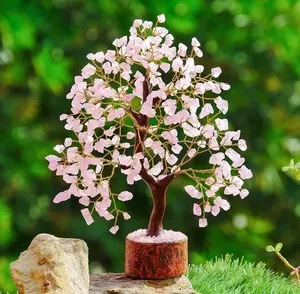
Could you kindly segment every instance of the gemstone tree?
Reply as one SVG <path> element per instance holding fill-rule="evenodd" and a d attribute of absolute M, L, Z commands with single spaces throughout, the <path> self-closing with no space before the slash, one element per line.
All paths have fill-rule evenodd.
<path fill-rule="evenodd" d="M 55 203 L 70 199 L 73 194 L 85 208 L 81 212 L 88 225 L 94 222 L 92 214 L 97 213 L 105 219 L 115 221 L 110 230 L 113 234 L 119 230 L 118 219 L 121 214 L 126 221 L 131 216 L 118 208 L 118 201 L 128 201 L 134 197 L 130 191 L 119 191 L 111 183 L 118 168 L 127 178 L 127 183 L 131 185 L 140 180 L 146 182 L 153 196 L 153 208 L 146 233 L 147 236 L 158 236 L 163 233 L 163 220 L 166 204 L 166 195 L 170 183 L 178 177 L 184 175 L 190 178 L 191 184 L 186 186 L 185 190 L 196 202 L 193 207 L 193 213 L 199 217 L 199 227 L 206 227 L 208 214 L 217 215 L 221 209 L 226 210 L 230 208 L 229 201 L 223 198 L 239 195 L 243 199 L 249 194 L 248 190 L 242 188 L 244 180 L 252 177 L 252 173 L 244 164 L 245 160 L 236 150 L 246 151 L 246 142 L 240 138 L 240 131 L 228 131 L 228 120 L 224 116 L 228 109 L 228 102 L 219 96 L 222 92 L 230 89 L 230 85 L 216 80 L 222 72 L 218 66 L 204 74 L 204 67 L 198 63 L 203 55 L 199 41 L 192 37 L 190 49 L 181 43 L 177 46 L 173 45 L 174 37 L 161 25 L 165 20 L 164 15 L 160 15 L 154 25 L 151 21 L 135 20 L 130 30 L 130 35 L 113 40 L 114 50 L 87 54 L 89 62 L 82 70 L 81 75 L 75 77 L 75 82 L 67 96 L 71 101 L 71 114 L 61 114 L 60 120 L 66 121 L 65 128 L 74 132 L 73 138 L 66 138 L 63 145 L 58 145 L 53 148 L 59 155 L 50 155 L 46 158 L 49 162 L 49 167 L 70 186 L 54 198 Z M 207 161 L 200 170 L 189 167 L 189 163 L 200 154 L 208 154 Z"/>

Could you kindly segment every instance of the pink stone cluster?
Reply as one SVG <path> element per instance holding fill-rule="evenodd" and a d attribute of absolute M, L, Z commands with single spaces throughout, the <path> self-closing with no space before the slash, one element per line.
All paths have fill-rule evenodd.
<path fill-rule="evenodd" d="M 228 84 L 214 80 L 222 74 L 221 68 L 216 67 L 204 74 L 204 67 L 198 63 L 203 54 L 200 48 L 200 43 L 196 38 L 192 38 L 190 48 L 181 43 L 177 47 L 173 44 L 174 38 L 165 27 L 160 26 L 165 20 L 165 15 L 159 15 L 155 24 L 150 21 L 135 20 L 129 31 L 130 35 L 113 40 L 114 50 L 87 54 L 89 62 L 81 71 L 81 75 L 75 77 L 74 84 L 66 98 L 71 100 L 71 114 L 61 114 L 60 120 L 65 122 L 65 129 L 73 132 L 73 138 L 66 138 L 63 144 L 57 145 L 53 149 L 59 154 L 46 156 L 50 170 L 55 171 L 57 176 L 61 176 L 68 186 L 66 190 L 57 194 L 54 199 L 55 203 L 68 200 L 73 196 L 78 198 L 79 203 L 86 207 L 80 211 L 88 225 L 94 222 L 92 214 L 95 212 L 108 221 L 114 219 L 114 224 L 110 231 L 115 234 L 119 228 L 117 224 L 118 218 L 121 214 L 126 221 L 131 216 L 117 207 L 117 201 L 127 201 L 133 198 L 132 193 L 127 191 L 113 191 L 112 179 L 118 168 L 125 175 L 130 186 L 141 179 L 140 172 L 143 165 L 148 174 L 159 180 L 172 173 L 176 177 L 183 174 L 189 177 L 192 183 L 185 187 L 186 192 L 197 201 L 193 208 L 194 214 L 200 217 L 199 226 L 206 227 L 208 214 L 217 215 L 221 209 L 228 210 L 231 204 L 222 197 L 233 195 L 245 198 L 249 192 L 243 188 L 244 180 L 252 178 L 252 173 L 244 164 L 245 160 L 236 150 L 245 151 L 247 147 L 246 142 L 240 138 L 241 131 L 229 131 L 228 119 L 222 117 L 228 110 L 228 102 L 220 96 L 221 92 L 231 89 Z M 134 145 L 137 125 L 132 114 L 132 110 L 150 118 L 150 124 L 143 145 L 144 152 L 135 152 Z M 204 169 L 187 168 L 188 163 L 203 152 L 209 154 L 209 160 Z M 147 99 L 143 101 L 143 85 L 146 78 L 150 91 Z"/>

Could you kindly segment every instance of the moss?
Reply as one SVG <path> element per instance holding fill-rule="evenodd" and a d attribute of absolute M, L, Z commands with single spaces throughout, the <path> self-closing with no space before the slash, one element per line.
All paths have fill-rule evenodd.
<path fill-rule="evenodd" d="M 195 290 L 203 294 L 252 294 L 300 294 L 300 288 L 296 282 L 288 279 L 281 274 L 276 273 L 269 269 L 267 269 L 265 263 L 250 263 L 243 260 L 234 259 L 228 255 L 223 258 L 218 258 L 203 265 L 191 265 L 189 269 L 188 276 Z"/>

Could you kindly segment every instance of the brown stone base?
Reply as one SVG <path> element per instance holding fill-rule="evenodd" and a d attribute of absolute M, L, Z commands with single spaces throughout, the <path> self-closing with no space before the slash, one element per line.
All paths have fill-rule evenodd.
<path fill-rule="evenodd" d="M 188 268 L 188 249 L 187 236 L 184 240 L 174 241 L 170 243 L 148 243 L 132 241 L 127 236 L 126 240 L 125 261 L 125 274 L 130 277 L 141 279 L 167 279 L 180 276 L 187 272 Z"/>
<path fill-rule="evenodd" d="M 183 276 L 176 278 L 164 280 L 156 280 L 134 279 L 127 276 L 123 274 L 115 274 L 103 274 L 91 275 L 90 280 L 90 288 L 89 293 L 92 294 L 176 294 L 200 294 L 193 289 L 190 282 L 186 276 Z"/>

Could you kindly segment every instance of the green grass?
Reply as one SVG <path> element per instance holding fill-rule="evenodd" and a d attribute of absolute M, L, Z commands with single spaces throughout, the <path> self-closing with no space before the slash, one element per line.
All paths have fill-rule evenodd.
<path fill-rule="evenodd" d="M 218 258 L 203 265 L 191 265 L 189 269 L 188 276 L 195 290 L 203 294 L 262 294 L 300 294 L 300 288 L 295 282 L 288 279 L 281 274 L 276 273 L 271 270 L 266 268 L 265 264 L 261 263 L 249 263 L 242 260 L 235 260 L 229 255 L 224 258 Z"/>

